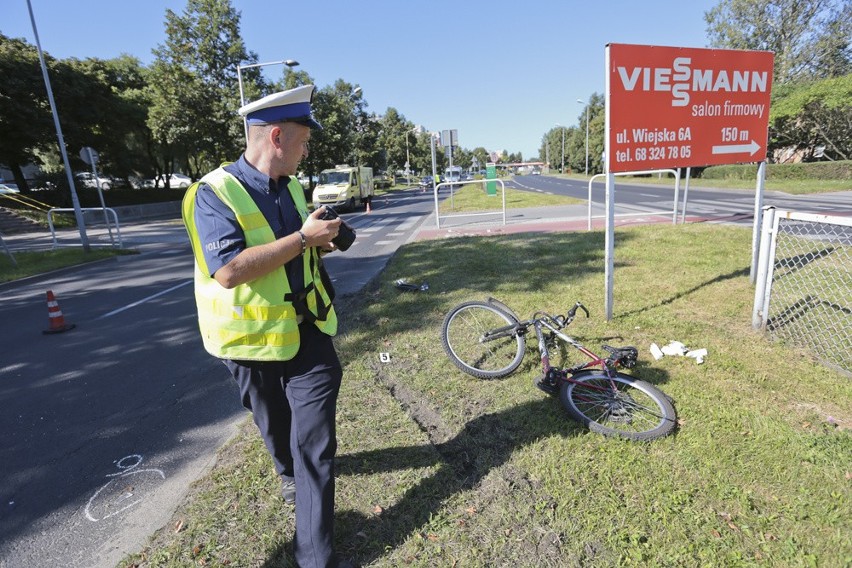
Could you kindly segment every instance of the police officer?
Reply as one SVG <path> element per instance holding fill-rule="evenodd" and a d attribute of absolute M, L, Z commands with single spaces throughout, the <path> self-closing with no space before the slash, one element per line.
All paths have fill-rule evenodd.
<path fill-rule="evenodd" d="M 239 109 L 248 126 L 247 148 L 238 161 L 210 172 L 188 190 L 183 202 L 183 218 L 192 244 L 195 260 L 195 292 L 200 330 L 206 351 L 223 360 L 237 383 L 243 405 L 250 410 L 279 475 L 285 503 L 295 503 L 296 516 L 294 552 L 297 565 L 306 568 L 340 566 L 333 550 L 335 415 L 342 370 L 331 339 L 338 329 L 329 279 L 324 278 L 320 251 L 332 251 L 341 220 L 322 220 L 323 207 L 309 215 L 302 187 L 295 176 L 300 161 L 307 156 L 311 130 L 323 128 L 311 115 L 312 84 L 262 98 Z"/>

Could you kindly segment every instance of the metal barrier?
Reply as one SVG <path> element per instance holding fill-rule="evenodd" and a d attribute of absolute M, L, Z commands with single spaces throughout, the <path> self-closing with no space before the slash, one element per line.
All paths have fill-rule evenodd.
<path fill-rule="evenodd" d="M 112 248 L 116 246 L 115 241 L 112 234 L 112 230 L 108 215 L 112 215 L 116 230 L 116 235 L 118 239 L 118 248 L 124 248 L 121 241 L 120 228 L 117 214 L 112 208 L 82 208 L 80 209 L 84 216 L 84 224 L 86 212 L 103 212 L 103 219 L 109 233 L 110 240 Z M 60 213 L 75 212 L 74 208 L 52 208 L 47 213 L 47 219 L 52 239 L 52 245 L 54 249 L 59 246 L 53 221 L 53 213 Z M 95 222 L 92 218 L 91 223 Z"/>
<path fill-rule="evenodd" d="M 439 205 L 438 194 L 441 187 L 450 187 L 450 195 L 451 207 L 453 207 L 453 186 L 460 186 L 477 183 L 499 182 L 501 187 L 502 201 L 502 207 L 501 211 L 492 211 L 473 213 L 462 213 L 442 216 L 445 219 L 458 217 L 475 216 L 480 216 L 502 214 L 502 224 L 506 226 L 506 209 L 505 186 L 504 182 L 500 179 L 484 179 L 480 180 L 473 180 L 457 182 L 441 182 L 434 187 L 435 216 L 437 228 L 440 228 L 440 224 L 441 216 L 439 210 Z"/>
<path fill-rule="evenodd" d="M 8 247 L 3 239 L 2 233 L 0 236 L 0 245 L 1 243 L 5 252 L 9 257 L 14 267 L 17 268 L 18 264 L 14 256 Z"/>
<path fill-rule="evenodd" d="M 822 360 L 852 374 L 852 277 L 852 218 L 785 211 L 767 207 L 763 209 L 763 216 L 752 323 L 754 328 L 766 329 L 774 339 L 784 339 L 813 350 Z"/>
<path fill-rule="evenodd" d="M 671 169 L 661 169 L 659 170 L 650 170 L 629 172 L 615 173 L 612 175 L 617 176 L 640 175 L 656 173 L 671 173 L 675 175 L 675 188 L 673 212 L 673 219 L 672 223 L 676 225 L 678 199 L 680 174 L 679 170 Z M 605 177 L 606 173 L 593 175 L 590 179 L 588 185 L 588 211 L 587 230 L 591 231 L 592 227 L 592 183 L 596 178 Z M 619 217 L 628 216 L 638 216 L 649 215 L 659 213 L 668 213 L 668 211 L 652 211 L 650 212 L 645 212 L 629 214 L 620 214 Z"/>

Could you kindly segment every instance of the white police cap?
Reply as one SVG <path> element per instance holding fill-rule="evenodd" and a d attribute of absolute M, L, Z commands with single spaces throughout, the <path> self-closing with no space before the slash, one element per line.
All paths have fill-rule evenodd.
<path fill-rule="evenodd" d="M 282 122 L 296 122 L 315 129 L 322 129 L 321 124 L 312 117 L 311 102 L 315 88 L 314 85 L 305 85 L 292 89 L 272 94 L 239 108 L 239 114 L 244 117 L 249 124 L 264 124 Z"/>

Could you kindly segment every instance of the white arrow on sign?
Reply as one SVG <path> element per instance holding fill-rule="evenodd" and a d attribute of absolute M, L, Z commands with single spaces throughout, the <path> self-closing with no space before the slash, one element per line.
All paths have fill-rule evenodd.
<path fill-rule="evenodd" d="M 753 140 L 749 144 L 733 145 L 724 145 L 712 146 L 712 154 L 727 154 L 748 153 L 752 155 L 762 147 Z"/>

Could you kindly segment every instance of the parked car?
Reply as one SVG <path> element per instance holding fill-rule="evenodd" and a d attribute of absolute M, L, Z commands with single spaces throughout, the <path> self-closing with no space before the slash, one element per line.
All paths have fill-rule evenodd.
<path fill-rule="evenodd" d="M 395 177 L 395 185 L 405 185 L 407 186 L 412 185 L 415 178 L 415 176 L 410 174 L 409 175 L 403 174 L 397 174 Z"/>
<path fill-rule="evenodd" d="M 420 180 L 419 187 L 424 190 L 431 190 L 433 187 L 433 180 L 432 176 L 423 176 Z"/>
<path fill-rule="evenodd" d="M 318 182 L 318 176 L 311 176 L 303 175 L 298 177 L 298 180 L 304 189 L 309 189 L 312 185 L 315 186 Z"/>
<path fill-rule="evenodd" d="M 82 187 L 89 188 L 95 188 L 99 187 L 103 190 L 109 190 L 114 186 L 111 178 L 104 176 L 100 176 L 96 179 L 94 175 L 90 172 L 82 172 L 75 174 L 75 179 Z"/>
<path fill-rule="evenodd" d="M 167 186 L 165 176 L 161 176 L 157 178 L 161 187 L 169 187 L 173 189 L 184 189 L 189 187 L 193 183 L 190 177 L 179 173 L 172 173 L 169 179 L 169 185 Z"/>
<path fill-rule="evenodd" d="M 385 189 L 390 188 L 393 184 L 393 177 L 385 173 L 383 173 L 377 176 L 374 176 L 374 187 L 377 189 Z"/>
<path fill-rule="evenodd" d="M 0 183 L 0 194 L 20 193 L 17 185 L 13 183 Z"/>

